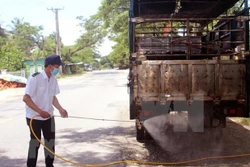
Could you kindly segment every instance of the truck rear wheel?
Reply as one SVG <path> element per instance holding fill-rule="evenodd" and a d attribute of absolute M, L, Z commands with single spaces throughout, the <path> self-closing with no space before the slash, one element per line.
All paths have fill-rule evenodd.
<path fill-rule="evenodd" d="M 136 138 L 138 142 L 143 143 L 145 142 L 145 133 L 143 129 L 137 129 L 136 136 Z"/>
<path fill-rule="evenodd" d="M 153 139 L 150 134 L 146 131 L 146 130 L 142 125 L 141 129 L 138 129 L 136 126 L 136 137 L 137 141 L 141 143 L 145 143 L 147 141 L 152 141 Z"/>

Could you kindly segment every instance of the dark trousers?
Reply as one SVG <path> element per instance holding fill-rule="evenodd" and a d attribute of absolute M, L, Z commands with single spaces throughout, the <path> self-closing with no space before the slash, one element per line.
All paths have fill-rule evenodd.
<path fill-rule="evenodd" d="M 41 140 L 41 130 L 43 133 L 44 139 L 44 143 L 48 148 L 54 152 L 55 152 L 55 122 L 54 118 L 51 118 L 47 120 L 33 120 L 32 122 L 32 126 L 35 133 L 37 137 Z M 27 125 L 29 126 L 30 132 L 30 138 L 28 154 L 27 163 L 27 167 L 36 167 L 37 160 L 39 147 L 40 147 L 40 144 L 36 139 L 32 133 L 30 127 L 30 120 L 31 119 L 27 118 Z M 54 167 L 53 164 L 54 160 L 54 156 L 45 149 L 44 148 L 45 157 L 45 161 L 46 167 Z"/>

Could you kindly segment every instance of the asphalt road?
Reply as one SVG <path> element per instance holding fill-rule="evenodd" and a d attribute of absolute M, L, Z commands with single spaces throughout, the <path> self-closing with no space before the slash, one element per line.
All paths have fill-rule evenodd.
<path fill-rule="evenodd" d="M 128 71 L 109 70 L 105 71 L 100 71 L 90 72 L 81 76 L 59 80 L 61 92 L 58 98 L 63 107 L 68 111 L 70 118 L 64 119 L 56 116 L 56 153 L 61 156 L 74 162 L 86 164 L 101 164 L 121 160 L 135 160 L 161 162 L 169 162 L 182 161 L 205 157 L 250 153 L 250 133 L 248 129 L 232 121 L 228 120 L 228 127 L 224 129 L 222 141 L 218 143 L 214 143 L 207 140 L 202 135 L 188 136 L 184 135 L 175 142 L 168 143 L 164 143 L 166 147 L 162 148 L 155 143 L 151 142 L 145 144 L 139 143 L 135 140 L 135 133 L 134 122 L 122 122 L 81 119 L 83 117 L 118 120 L 129 120 L 128 105 L 128 97 L 126 85 Z M 26 123 L 24 105 L 22 101 L 22 96 L 25 89 L 11 89 L 13 90 L 0 91 L 0 144 L 0 167 L 25 167 L 29 137 L 29 131 Z M 243 157 L 243 158 L 207 160 L 181 166 L 221 166 L 225 167 L 246 166 L 250 166 L 250 157 Z M 43 149 L 41 145 L 39 152 L 38 167 L 44 167 L 44 160 Z M 55 167 L 64 167 L 73 166 L 56 158 L 55 163 Z M 148 166 L 146 165 L 124 164 L 113 166 Z M 171 144 L 171 148 L 179 148 L 174 151 L 171 149 L 167 150 Z M 56 110 L 54 115 L 60 115 Z"/>

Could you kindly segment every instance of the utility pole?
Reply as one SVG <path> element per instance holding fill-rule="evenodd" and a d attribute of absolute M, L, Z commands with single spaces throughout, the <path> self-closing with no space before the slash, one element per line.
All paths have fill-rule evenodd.
<path fill-rule="evenodd" d="M 61 40 L 59 30 L 59 26 L 58 11 L 60 10 L 64 10 L 60 8 L 49 8 L 51 9 L 47 9 L 53 11 L 55 14 L 56 28 L 56 54 L 60 56 L 61 58 Z"/>
<path fill-rule="evenodd" d="M 61 59 L 61 40 L 59 30 L 59 25 L 58 12 L 59 10 L 63 10 L 65 8 L 51 8 L 49 9 L 48 7 L 48 10 L 50 10 L 54 12 L 55 14 L 56 30 L 56 54 L 60 56 Z M 60 74 L 62 74 L 62 69 L 60 66 Z"/>

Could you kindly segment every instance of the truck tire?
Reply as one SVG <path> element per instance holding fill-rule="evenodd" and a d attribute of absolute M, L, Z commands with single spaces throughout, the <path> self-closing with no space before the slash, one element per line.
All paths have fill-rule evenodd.
<path fill-rule="evenodd" d="M 136 137 L 137 141 L 141 143 L 145 143 L 147 141 L 152 141 L 153 139 L 151 135 L 147 132 L 143 126 L 142 127 L 141 129 L 136 128 L 137 132 L 136 133 Z"/>
<path fill-rule="evenodd" d="M 135 101 L 134 100 L 130 100 L 130 118 L 131 120 L 136 118 L 136 108 Z M 132 98 L 131 96 L 130 99 Z"/>
<path fill-rule="evenodd" d="M 145 134 L 144 129 L 137 129 L 136 136 L 136 140 L 141 143 L 145 143 Z"/>

